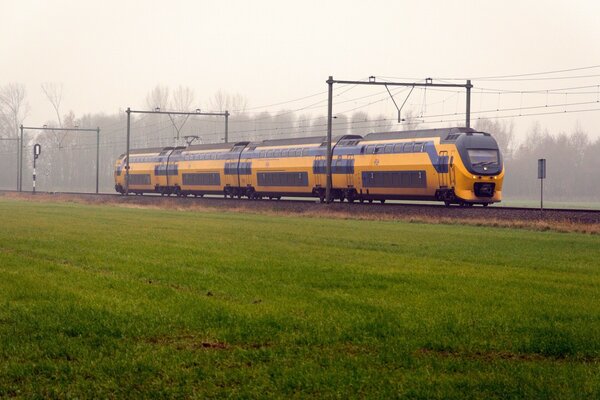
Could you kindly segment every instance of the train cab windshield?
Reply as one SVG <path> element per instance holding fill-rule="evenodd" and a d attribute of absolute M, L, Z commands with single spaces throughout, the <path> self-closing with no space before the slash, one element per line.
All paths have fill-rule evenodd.
<path fill-rule="evenodd" d="M 485 166 L 498 165 L 499 161 L 499 155 L 497 150 L 487 149 L 469 149 L 468 152 L 469 158 L 472 166 Z"/>

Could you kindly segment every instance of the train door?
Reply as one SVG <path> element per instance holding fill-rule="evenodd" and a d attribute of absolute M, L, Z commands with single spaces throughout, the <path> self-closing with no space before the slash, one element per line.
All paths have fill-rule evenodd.
<path fill-rule="evenodd" d="M 345 161 L 345 167 L 346 183 L 348 188 L 354 188 L 354 155 L 349 155 L 347 159 Z"/>
<path fill-rule="evenodd" d="M 440 188 L 448 188 L 450 185 L 450 181 L 449 160 L 448 151 L 439 151 L 438 166 L 438 182 Z"/>
<path fill-rule="evenodd" d="M 316 155 L 313 164 L 313 174 L 315 181 L 314 186 L 318 188 L 320 187 L 324 188 L 326 185 L 326 157 L 321 155 Z"/>
<path fill-rule="evenodd" d="M 455 172 L 454 163 L 455 155 L 453 150 L 450 154 L 450 157 L 448 162 L 448 166 L 449 184 L 451 188 L 454 188 L 456 179 L 455 178 Z"/>

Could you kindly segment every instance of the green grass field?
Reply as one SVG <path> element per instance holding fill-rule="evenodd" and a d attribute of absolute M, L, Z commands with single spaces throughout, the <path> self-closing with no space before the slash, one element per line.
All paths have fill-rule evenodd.
<path fill-rule="evenodd" d="M 268 398 L 310 397 L 329 398 L 600 398 L 600 236 L 463 226 L 123 208 L 62 203 L 39 203 L 0 199 L 0 397 L 119 398 L 127 397 Z"/>

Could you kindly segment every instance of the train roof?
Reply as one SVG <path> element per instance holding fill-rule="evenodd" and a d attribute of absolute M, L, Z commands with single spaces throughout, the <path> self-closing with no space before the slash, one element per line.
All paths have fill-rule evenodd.
<path fill-rule="evenodd" d="M 444 128 L 430 129 L 407 131 L 386 132 L 370 133 L 364 136 L 363 141 L 374 141 L 378 140 L 401 139 L 426 138 L 433 137 L 445 138 L 449 135 L 454 134 L 460 135 L 461 134 L 473 133 L 478 132 L 471 128 L 461 127 L 455 127 L 451 128 Z"/>
<path fill-rule="evenodd" d="M 291 138 L 283 139 L 271 139 L 265 140 L 258 142 L 254 142 L 250 144 L 249 148 L 265 147 L 278 146 L 283 146 L 287 145 L 292 146 L 297 145 L 320 144 L 326 140 L 326 136 L 314 136 L 310 137 Z"/>
<path fill-rule="evenodd" d="M 191 145 L 186 147 L 161 147 L 138 149 L 134 149 L 130 150 L 130 154 L 160 153 L 166 150 L 177 149 L 185 149 L 182 151 L 224 150 L 227 151 L 233 150 L 236 146 L 246 146 L 247 149 L 252 150 L 261 147 L 292 146 L 311 145 L 326 145 L 327 136 L 310 136 L 308 137 L 277 139 L 270 139 L 257 142 L 220 143 Z M 448 140 L 449 135 L 457 135 L 450 140 L 456 140 L 456 137 L 466 134 L 478 133 L 475 129 L 463 127 L 454 127 L 450 128 L 443 128 L 406 131 L 380 132 L 370 133 L 364 136 L 356 135 L 340 135 L 332 138 L 332 145 L 344 140 L 350 140 L 355 139 L 364 142 L 399 139 L 411 139 L 439 137 L 443 140 Z M 485 133 L 483 134 L 489 136 L 489 134 Z"/>
<path fill-rule="evenodd" d="M 256 142 L 250 143 L 249 148 L 254 149 L 258 147 L 285 146 L 296 146 L 314 144 L 322 145 L 326 143 L 328 137 L 324 136 L 311 136 L 307 137 L 294 138 L 280 139 L 272 139 L 264 140 L 260 142 Z M 335 144 L 340 140 L 347 139 L 362 139 L 362 136 L 356 135 L 340 135 L 332 138 L 332 143 Z"/>
<path fill-rule="evenodd" d="M 140 154 L 155 153 L 159 153 L 163 151 L 165 149 L 162 147 L 157 147 L 153 148 L 148 148 L 136 149 L 132 149 L 130 150 L 130 154 Z"/>
<path fill-rule="evenodd" d="M 205 144 L 191 145 L 187 147 L 186 147 L 184 151 L 191 151 L 214 150 L 230 150 L 236 144 L 234 143 L 214 143 L 212 144 Z"/>

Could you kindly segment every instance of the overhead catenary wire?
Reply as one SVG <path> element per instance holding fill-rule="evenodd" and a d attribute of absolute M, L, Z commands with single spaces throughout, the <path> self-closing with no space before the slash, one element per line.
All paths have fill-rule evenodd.
<path fill-rule="evenodd" d="M 504 75 L 488 76 L 478 76 L 466 78 L 462 77 L 432 77 L 433 79 L 438 80 L 464 80 L 468 79 L 475 80 L 492 80 L 514 78 L 520 78 L 534 76 L 545 75 L 549 75 L 559 73 L 571 72 L 587 70 L 594 69 L 600 69 L 600 64 L 596 65 L 555 70 L 513 74 Z M 378 78 L 391 79 L 416 80 L 424 80 L 421 78 L 394 77 L 390 76 L 378 76 Z"/>

